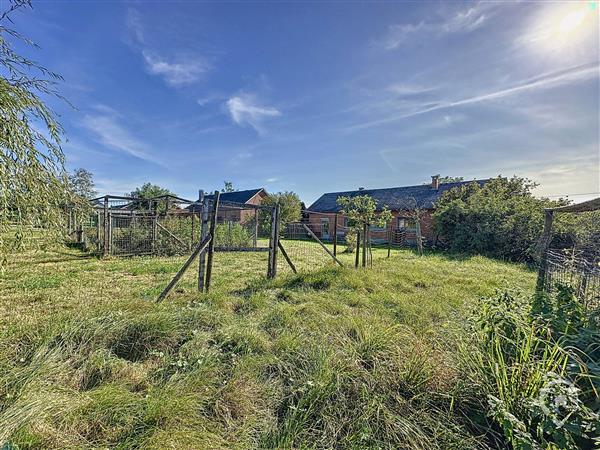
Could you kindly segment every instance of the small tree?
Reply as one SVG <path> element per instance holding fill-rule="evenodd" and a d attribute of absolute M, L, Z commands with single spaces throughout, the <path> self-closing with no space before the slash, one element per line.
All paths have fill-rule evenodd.
<path fill-rule="evenodd" d="M 263 205 L 270 206 L 275 206 L 278 202 L 280 206 L 280 229 L 283 233 L 289 223 L 300 221 L 302 214 L 302 203 L 299 197 L 295 192 L 289 191 L 285 191 L 268 195 L 263 201 Z M 268 219 L 263 218 L 263 222 Z"/>
<path fill-rule="evenodd" d="M 233 183 L 230 181 L 224 181 L 224 188 L 221 189 L 221 192 L 224 193 L 234 192 L 237 190 L 233 187 Z"/>
<path fill-rule="evenodd" d="M 83 168 L 79 168 L 75 170 L 69 176 L 69 183 L 71 191 L 76 195 L 82 198 L 87 200 L 91 199 L 97 195 L 97 191 L 95 189 L 95 185 L 93 179 L 93 174 L 89 171 Z"/>
<path fill-rule="evenodd" d="M 156 197 L 167 195 L 171 195 L 175 196 L 175 194 L 169 190 L 160 186 L 148 182 L 133 190 L 128 196 L 145 199 L 150 199 Z M 139 209 L 149 209 L 152 207 L 151 202 L 136 202 L 135 207 Z M 167 206 L 162 206 L 164 207 L 158 208 L 164 212 Z"/>
<path fill-rule="evenodd" d="M 381 210 L 377 212 L 377 203 L 370 195 L 360 195 L 351 197 L 345 196 L 338 197 L 337 201 L 338 205 L 342 208 L 340 212 L 347 217 L 352 225 L 351 232 L 355 233 L 372 225 L 380 227 L 385 227 L 388 222 L 392 219 L 391 213 L 387 206 L 383 206 Z M 354 250 L 349 245 L 346 251 L 351 252 Z M 363 232 L 363 241 L 366 245 L 366 237 Z M 351 244 L 352 239 L 346 243 Z"/>

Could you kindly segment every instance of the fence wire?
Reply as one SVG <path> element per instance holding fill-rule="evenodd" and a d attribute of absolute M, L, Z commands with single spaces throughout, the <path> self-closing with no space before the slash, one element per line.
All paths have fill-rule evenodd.
<path fill-rule="evenodd" d="M 577 213 L 563 213 L 556 219 L 557 223 L 550 238 L 550 243 L 545 255 L 545 265 L 540 268 L 543 279 L 543 289 L 548 292 L 554 291 L 558 283 L 572 287 L 577 296 L 587 308 L 594 309 L 600 308 L 600 210 Z"/>

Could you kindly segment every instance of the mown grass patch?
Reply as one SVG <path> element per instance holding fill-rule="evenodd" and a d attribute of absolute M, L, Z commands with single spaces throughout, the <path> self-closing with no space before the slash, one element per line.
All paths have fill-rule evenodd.
<path fill-rule="evenodd" d="M 522 266 L 477 257 L 454 259 L 434 254 L 419 257 L 409 251 L 394 251 L 388 260 L 384 251 L 374 251 L 374 269 L 328 268 L 296 275 L 282 268 L 276 280 L 265 280 L 266 254 L 216 254 L 214 278 L 210 294 L 198 294 L 195 284 L 197 273 L 193 266 L 165 302 L 157 304 L 153 301 L 185 258 L 154 258 L 106 259 L 86 258 L 72 249 L 56 258 L 38 253 L 12 263 L 0 281 L 0 441 L 24 448 L 409 448 L 413 449 L 486 448 L 487 438 L 468 413 L 473 394 L 465 388 L 455 354 L 458 344 L 452 331 L 463 319 L 462 312 L 480 298 L 508 285 L 530 291 L 535 275 Z M 47 279 L 62 280 L 32 283 L 27 290 L 14 288 L 20 280 Z M 43 300 L 31 301 L 38 294 Z"/>

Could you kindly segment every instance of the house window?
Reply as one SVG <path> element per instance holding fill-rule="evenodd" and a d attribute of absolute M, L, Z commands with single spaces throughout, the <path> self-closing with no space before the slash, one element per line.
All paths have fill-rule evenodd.
<path fill-rule="evenodd" d="M 398 220 L 398 228 L 401 229 L 405 229 L 409 231 L 413 231 L 416 230 L 416 223 L 415 219 L 409 218 L 403 218 L 399 217 Z"/>

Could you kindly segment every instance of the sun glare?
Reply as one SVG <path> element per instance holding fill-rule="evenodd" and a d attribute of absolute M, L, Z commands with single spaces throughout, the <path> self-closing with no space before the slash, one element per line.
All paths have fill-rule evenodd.
<path fill-rule="evenodd" d="M 564 56 L 571 51 L 578 53 L 591 47 L 594 41 L 594 33 L 598 26 L 597 16 L 585 1 L 575 3 L 561 3 L 550 6 L 540 11 L 528 27 L 528 31 L 523 36 L 523 42 L 527 42 L 530 47 L 536 52 L 553 53 Z"/>
<path fill-rule="evenodd" d="M 578 9 L 580 10 L 573 11 L 564 16 L 565 17 L 561 20 L 559 29 L 561 33 L 570 33 L 579 27 L 583 22 L 586 16 L 587 11 L 584 9 Z"/>

